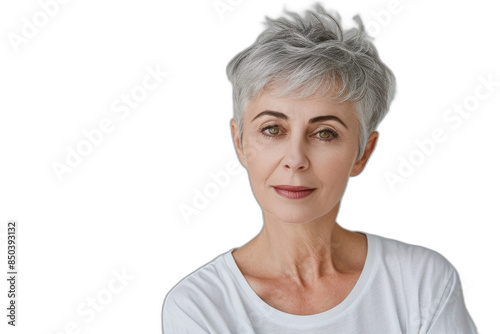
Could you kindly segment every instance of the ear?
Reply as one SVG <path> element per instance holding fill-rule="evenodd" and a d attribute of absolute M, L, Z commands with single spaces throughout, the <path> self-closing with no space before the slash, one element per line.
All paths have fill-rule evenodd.
<path fill-rule="evenodd" d="M 363 155 L 359 160 L 354 163 L 350 176 L 356 176 L 360 174 L 363 170 L 366 165 L 369 158 L 373 152 L 375 148 L 377 140 L 378 140 L 378 131 L 373 131 L 368 138 Z"/>
<path fill-rule="evenodd" d="M 246 160 L 245 153 L 243 149 L 243 146 L 240 140 L 240 133 L 238 127 L 238 125 L 235 119 L 231 119 L 230 126 L 231 124 L 231 132 L 233 140 L 233 142 L 239 160 L 242 165 L 246 168 Z"/>

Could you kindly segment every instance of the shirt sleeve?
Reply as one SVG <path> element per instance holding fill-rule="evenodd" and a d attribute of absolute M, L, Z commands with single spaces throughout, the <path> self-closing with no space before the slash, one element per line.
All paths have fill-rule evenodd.
<path fill-rule="evenodd" d="M 184 311 L 180 305 L 176 302 L 173 294 L 169 294 L 165 299 L 162 311 L 162 334 L 208 334 L 209 332 L 202 327 L 203 325 L 198 323 L 196 320 L 189 316 L 188 312 Z"/>
<path fill-rule="evenodd" d="M 429 329 L 426 333 L 431 334 L 477 334 L 477 329 L 469 313 L 466 308 L 464 300 L 463 293 L 459 276 L 455 269 L 453 269 L 449 280 L 445 287 L 444 292 L 440 297 L 440 300 L 436 302 L 437 307 L 433 313 Z"/>

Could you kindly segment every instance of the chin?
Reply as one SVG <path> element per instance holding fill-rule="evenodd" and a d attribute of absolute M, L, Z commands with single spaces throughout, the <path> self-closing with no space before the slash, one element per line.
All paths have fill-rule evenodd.
<path fill-rule="evenodd" d="M 284 206 L 278 210 L 274 209 L 266 212 L 271 215 L 278 220 L 285 223 L 294 224 L 305 224 L 314 220 L 315 219 L 320 217 L 322 215 L 317 215 L 318 211 L 313 209 L 314 208 L 309 207 L 305 210 L 302 208 L 295 207 L 295 208 L 288 206 Z"/>

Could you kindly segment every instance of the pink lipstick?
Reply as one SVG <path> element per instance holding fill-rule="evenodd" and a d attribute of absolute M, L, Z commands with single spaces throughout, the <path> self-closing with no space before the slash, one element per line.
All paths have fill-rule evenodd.
<path fill-rule="evenodd" d="M 299 199 L 304 198 L 310 195 L 315 189 L 301 186 L 279 185 L 275 186 L 273 186 L 274 189 L 280 196 L 291 199 Z"/>

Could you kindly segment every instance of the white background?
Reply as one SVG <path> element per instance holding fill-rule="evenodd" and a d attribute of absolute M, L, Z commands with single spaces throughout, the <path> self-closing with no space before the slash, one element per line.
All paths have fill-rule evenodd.
<path fill-rule="evenodd" d="M 8 36 L 22 35 L 23 26 L 42 10 L 37 0 L 3 1 L 0 8 L 2 41 L 0 45 L 0 186 L 1 258 L 2 278 L 6 273 L 6 228 L 8 219 L 19 220 L 18 327 L 6 326 L 7 284 L 3 278 L 0 285 L 1 329 L 13 333 L 161 333 L 161 307 L 166 294 L 180 279 L 227 250 L 243 245 L 260 231 L 263 220 L 243 169 L 187 221 L 180 213 L 180 205 L 192 206 L 196 194 L 213 181 L 208 173 L 225 171 L 227 163 L 236 161 L 228 124 L 232 116 L 231 89 L 225 73 L 225 65 L 238 52 L 252 43 L 262 30 L 264 16 L 278 17 L 284 7 L 299 12 L 313 4 L 309 1 L 232 1 L 231 10 L 219 15 L 211 0 L 172 2 L 154 0 L 74 1 L 59 5 L 59 9 L 37 33 L 15 49 Z M 442 118 L 448 109 L 470 100 L 481 83 L 479 77 L 500 81 L 497 13 L 491 1 L 400 1 L 391 17 L 376 15 L 391 8 L 390 1 L 343 1 L 325 2 L 325 7 L 338 10 L 347 26 L 353 25 L 352 16 L 359 12 L 374 36 L 380 55 L 397 76 L 398 92 L 388 116 L 379 127 L 380 137 L 376 150 L 363 174 L 350 181 L 338 220 L 342 226 L 432 248 L 447 257 L 460 272 L 467 306 L 481 333 L 499 333 L 497 302 L 500 298 L 498 259 L 500 247 L 497 241 L 500 160 L 498 156 L 499 85 L 455 129 Z M 68 146 L 74 149 L 85 138 L 81 131 L 94 129 L 108 117 L 115 126 L 80 164 L 58 180 L 52 162 L 65 163 Z M 408 159 L 418 148 L 414 141 L 429 138 L 434 129 L 442 128 L 447 138 L 401 183 L 391 190 L 385 177 L 386 172 L 397 172 L 400 157 Z M 112 110 L 112 103 L 141 84 L 148 66 L 170 73 L 124 120 Z M 113 272 L 125 271 L 131 278 L 125 283 L 115 282 Z M 102 302 L 98 311 L 92 311 L 88 303 L 93 297 Z"/>

